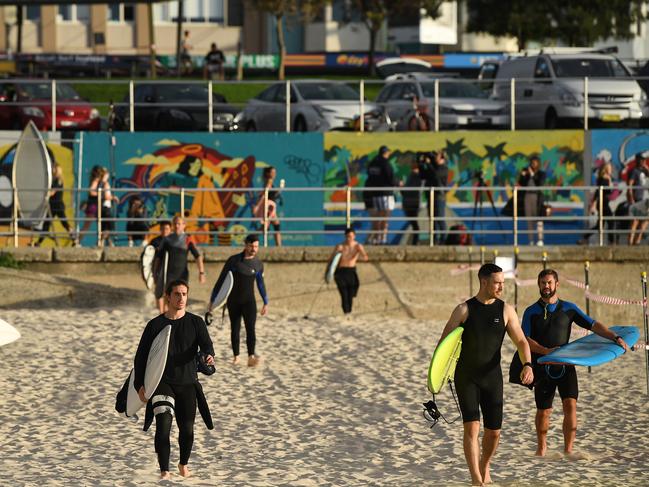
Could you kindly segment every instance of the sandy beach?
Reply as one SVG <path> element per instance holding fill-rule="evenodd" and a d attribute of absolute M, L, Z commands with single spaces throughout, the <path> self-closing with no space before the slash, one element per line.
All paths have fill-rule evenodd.
<path fill-rule="evenodd" d="M 258 351 L 265 361 L 259 368 L 230 365 L 229 324 L 221 329 L 220 318 L 209 328 L 217 353 L 217 375 L 201 378 L 216 426 L 209 432 L 198 419 L 191 465 L 195 477 L 186 480 L 178 476 L 163 485 L 246 486 L 369 486 L 470 485 L 462 450 L 462 420 L 450 425 L 440 423 L 431 430 L 421 414 L 421 404 L 429 399 L 425 379 L 428 361 L 447 317 L 457 302 L 469 296 L 468 274 L 451 275 L 456 265 L 399 263 L 365 264 L 358 267 L 362 284 L 352 320 L 342 320 L 337 293 L 320 285 L 321 264 L 285 264 L 267 264 L 266 276 L 271 302 L 270 315 L 257 320 Z M 137 343 L 145 323 L 155 315 L 151 298 L 144 290 L 135 265 L 114 266 L 90 273 L 93 263 L 75 267 L 33 266 L 21 271 L 0 269 L 0 291 L 4 295 L 0 317 L 18 328 L 23 338 L 0 349 L 0 486 L 128 486 L 157 484 L 158 473 L 153 444 L 154 428 L 144 434 L 141 420 L 135 424 L 114 411 L 114 396 L 129 372 Z M 589 459 L 572 461 L 562 457 L 561 412 L 556 406 L 551 424 L 548 459 L 535 459 L 534 406 L 532 393 L 519 386 L 506 384 L 504 427 L 492 474 L 496 485 L 647 485 L 646 467 L 649 456 L 649 401 L 645 392 L 644 355 L 637 351 L 589 372 L 580 368 L 579 428 L 575 448 Z M 592 283 L 595 291 L 638 299 L 638 264 L 600 264 L 593 269 Z M 639 308 L 593 303 L 590 313 L 607 324 L 641 324 Z M 191 287 L 189 310 L 202 315 L 206 299 L 220 266 L 212 263 L 207 267 L 209 285 Z M 436 401 L 449 422 L 459 417 L 447 387 Z M 537 298 L 535 287 L 524 287 L 519 292 L 519 313 Z M 565 284 L 561 296 L 583 306 L 583 291 Z M 514 349 L 506 337 L 503 349 L 503 371 L 507 367 Z M 580 276 L 581 265 L 563 264 L 565 275 Z M 172 431 L 172 466 L 178 459 L 175 425 Z M 522 268 L 522 278 L 533 278 L 539 270 L 532 265 Z"/>

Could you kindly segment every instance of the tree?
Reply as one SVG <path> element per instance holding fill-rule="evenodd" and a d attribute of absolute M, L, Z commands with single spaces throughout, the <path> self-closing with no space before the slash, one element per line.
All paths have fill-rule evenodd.
<path fill-rule="evenodd" d="M 253 5 L 259 10 L 266 12 L 273 16 L 275 20 L 275 24 L 279 55 L 280 56 L 278 74 L 278 80 L 285 80 L 285 67 L 286 47 L 284 35 L 284 21 L 287 16 L 294 15 L 299 13 L 305 18 L 309 19 L 316 13 L 321 10 L 323 6 L 331 2 L 331 0 L 252 0 Z"/>
<path fill-rule="evenodd" d="M 485 33 L 496 36 L 512 36 L 517 38 L 519 50 L 523 50 L 530 41 L 543 43 L 549 40 L 560 41 L 570 46 L 589 46 L 598 40 L 611 37 L 618 38 L 628 38 L 632 36 L 631 27 L 642 18 L 642 5 L 647 0 L 546 0 L 542 2 L 531 2 L 527 0 L 466 0 L 468 13 L 467 31 Z"/>
<path fill-rule="evenodd" d="M 374 76 L 376 72 L 374 62 L 375 52 L 378 34 L 380 30 L 388 18 L 406 12 L 412 13 L 417 16 L 422 11 L 426 15 L 436 19 L 439 15 L 439 9 L 443 2 L 449 0 L 355 0 L 355 6 L 370 34 L 370 40 L 368 54 L 368 72 L 370 76 Z"/>

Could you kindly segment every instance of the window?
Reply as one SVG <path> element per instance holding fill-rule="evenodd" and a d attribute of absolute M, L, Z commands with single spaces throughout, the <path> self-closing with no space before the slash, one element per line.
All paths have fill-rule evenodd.
<path fill-rule="evenodd" d="M 206 23 L 206 22 L 217 23 L 222 23 L 224 20 L 224 2 L 229 0 L 185 0 L 183 7 L 183 22 Z M 154 5 L 154 17 L 155 21 L 164 22 L 176 22 L 178 15 L 178 2 L 165 2 Z"/>
<path fill-rule="evenodd" d="M 77 5 L 73 4 L 71 5 L 59 5 L 58 10 L 58 21 L 89 23 L 90 17 L 90 5 Z"/>
<path fill-rule="evenodd" d="M 547 61 L 543 58 L 538 58 L 536 66 L 534 76 L 536 78 L 551 78 L 551 75 Z"/>
<path fill-rule="evenodd" d="M 135 8 L 133 4 L 124 4 L 112 3 L 108 5 L 107 16 L 107 20 L 113 22 L 133 22 L 135 17 Z"/>
<path fill-rule="evenodd" d="M 36 5 L 36 6 L 31 5 L 33 6 L 26 6 L 25 8 L 24 17 L 28 20 L 36 22 L 40 21 L 40 6 Z"/>
<path fill-rule="evenodd" d="M 557 77 L 562 77 L 571 78 L 569 77 L 581 78 L 586 76 L 593 77 L 628 77 L 629 74 L 625 67 L 615 58 L 595 58 L 587 59 L 570 58 L 564 59 L 552 60 L 552 64 Z"/>

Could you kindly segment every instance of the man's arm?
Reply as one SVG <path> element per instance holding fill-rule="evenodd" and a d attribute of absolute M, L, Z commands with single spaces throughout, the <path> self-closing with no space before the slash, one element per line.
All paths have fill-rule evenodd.
<path fill-rule="evenodd" d="M 468 317 L 468 308 L 465 302 L 463 302 L 456 306 L 452 313 L 443 330 L 439 340 L 436 347 L 436 349 L 439 345 L 449 333 L 466 321 Z"/>
<path fill-rule="evenodd" d="M 205 275 L 203 257 L 197 248 L 193 241 L 190 241 L 188 245 L 188 249 L 194 257 L 196 261 L 199 273 L 199 283 L 205 283 Z"/>
<path fill-rule="evenodd" d="M 263 276 L 263 264 L 261 268 L 256 274 L 256 281 L 258 289 L 263 301 L 263 305 L 260 313 L 263 317 L 267 312 L 268 304 L 268 297 L 266 291 L 265 284 Z"/>
<path fill-rule="evenodd" d="M 534 378 L 531 363 L 531 356 L 530 347 L 520 325 L 518 317 L 513 307 L 506 303 L 504 312 L 506 323 L 506 330 L 508 335 L 517 348 L 520 360 L 523 365 L 520 378 L 522 383 L 527 385 L 532 383 Z"/>
<path fill-rule="evenodd" d="M 621 346 L 624 348 L 625 352 L 629 352 L 629 347 L 622 337 L 618 336 L 613 332 L 606 326 L 599 321 L 595 321 L 591 329 L 595 333 L 598 335 L 608 339 Z"/>
<path fill-rule="evenodd" d="M 364 262 L 368 262 L 369 260 L 368 254 L 366 252 L 363 245 L 359 243 L 358 246 L 358 251 L 361 257 Z"/>

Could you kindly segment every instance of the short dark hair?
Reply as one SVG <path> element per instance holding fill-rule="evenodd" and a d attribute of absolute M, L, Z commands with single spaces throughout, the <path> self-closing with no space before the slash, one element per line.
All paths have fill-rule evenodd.
<path fill-rule="evenodd" d="M 167 226 L 171 226 L 171 221 L 167 220 L 162 220 L 164 221 L 160 221 L 159 225 L 161 226 L 159 227 Z"/>
<path fill-rule="evenodd" d="M 350 233 L 356 233 L 354 228 L 352 227 L 347 227 L 344 232 L 345 235 L 348 235 Z"/>
<path fill-rule="evenodd" d="M 538 275 L 537 280 L 537 284 L 544 277 L 551 275 L 553 276 L 556 282 L 560 282 L 559 281 L 558 273 L 553 269 L 543 269 Z"/>
<path fill-rule="evenodd" d="M 540 157 L 536 155 L 532 156 L 531 156 L 529 160 L 530 160 L 530 162 L 534 161 L 535 160 L 539 162 L 540 164 L 541 160 L 540 162 Z"/>
<path fill-rule="evenodd" d="M 245 241 L 244 239 L 245 244 L 251 244 L 259 241 L 259 237 L 255 234 L 250 234 L 246 236 Z"/>
<path fill-rule="evenodd" d="M 174 288 L 181 285 L 186 287 L 189 291 L 189 287 L 187 281 L 180 279 L 176 279 L 167 284 L 165 291 L 166 296 L 170 296 Z"/>
<path fill-rule="evenodd" d="M 487 279 L 492 275 L 490 274 L 496 273 L 503 272 L 503 269 L 495 264 L 491 263 L 486 263 L 479 268 L 478 275 L 479 279 Z"/>

